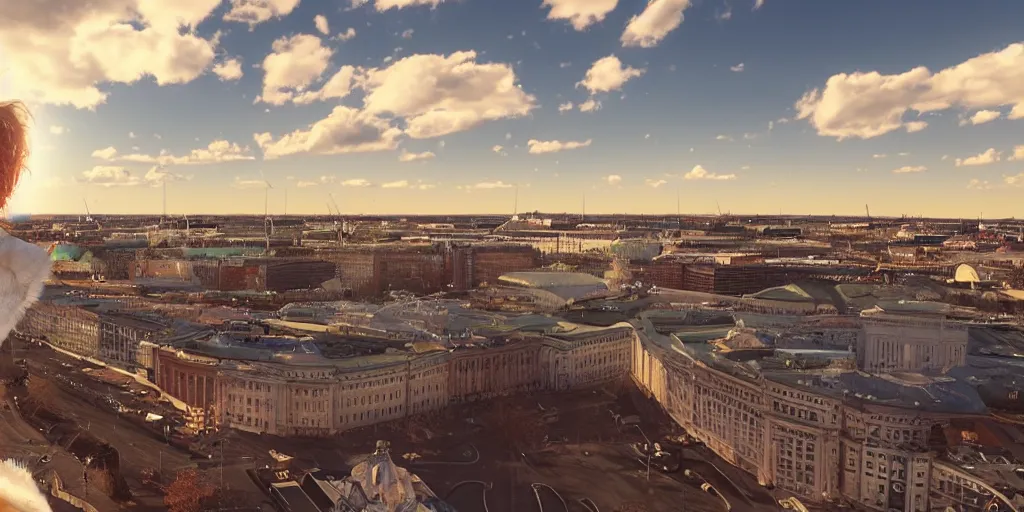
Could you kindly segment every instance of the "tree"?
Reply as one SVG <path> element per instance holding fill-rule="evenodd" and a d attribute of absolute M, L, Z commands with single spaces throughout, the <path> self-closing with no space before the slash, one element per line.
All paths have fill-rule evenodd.
<path fill-rule="evenodd" d="M 1024 289 L 1024 266 L 1016 266 L 1011 270 L 1008 281 L 1011 287 L 1019 290 Z"/>
<path fill-rule="evenodd" d="M 30 378 L 27 386 L 28 390 L 29 396 L 36 404 L 36 408 L 33 414 L 41 407 L 52 409 L 55 400 L 56 390 L 52 382 L 43 377 L 37 375 Z"/>
<path fill-rule="evenodd" d="M 200 512 L 204 509 L 202 504 L 214 496 L 216 489 L 203 481 L 197 470 L 190 468 L 178 472 L 175 479 L 165 490 L 164 502 L 170 512 Z"/>

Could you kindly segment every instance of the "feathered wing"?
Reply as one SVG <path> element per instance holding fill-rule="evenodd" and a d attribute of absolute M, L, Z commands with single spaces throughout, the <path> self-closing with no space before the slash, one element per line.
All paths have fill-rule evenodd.
<path fill-rule="evenodd" d="M 7 511 L 13 510 L 19 512 L 52 512 L 47 499 L 36 484 L 30 471 L 22 465 L 11 459 L 0 461 L 0 510 Z"/>
<path fill-rule="evenodd" d="M 50 273 L 51 263 L 47 252 L 42 248 L 23 241 L 0 230 L 0 347 L 28 309 L 37 301 L 42 292 L 44 284 Z"/>

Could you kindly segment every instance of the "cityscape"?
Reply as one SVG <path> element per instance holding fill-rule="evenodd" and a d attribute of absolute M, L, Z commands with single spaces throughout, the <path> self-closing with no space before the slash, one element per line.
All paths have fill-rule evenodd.
<path fill-rule="evenodd" d="M 844 5 L 808 0 L 337 0 L 120 0 L 0 3 L 0 512 L 230 511 L 275 512 L 1024 512 L 1024 221 L 1018 218 L 1023 177 L 1024 3 L 996 0 L 979 7 L 961 2 Z"/>

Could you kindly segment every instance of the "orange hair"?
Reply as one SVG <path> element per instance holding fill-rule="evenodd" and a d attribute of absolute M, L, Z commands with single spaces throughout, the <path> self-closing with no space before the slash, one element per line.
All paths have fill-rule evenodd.
<path fill-rule="evenodd" d="M 26 122 L 28 113 L 24 105 L 19 102 L 13 101 L 11 102 L 0 102 L 0 208 L 4 207 L 12 194 L 17 184 L 24 167 L 29 152 L 28 147 Z"/>

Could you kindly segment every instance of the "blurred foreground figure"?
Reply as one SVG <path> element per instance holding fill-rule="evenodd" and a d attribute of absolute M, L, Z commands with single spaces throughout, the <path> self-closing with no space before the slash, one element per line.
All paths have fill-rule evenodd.
<path fill-rule="evenodd" d="M 7 337 L 27 310 L 39 297 L 50 271 L 50 263 L 48 255 L 44 249 L 15 238 L 0 227 L 0 349 L 2 349 Z M 0 103 L 0 209 L 5 207 L 17 184 L 28 154 L 26 126 L 27 112 L 19 102 Z M 0 461 L 0 512 L 50 512 L 50 507 L 28 469 L 13 460 Z"/>

